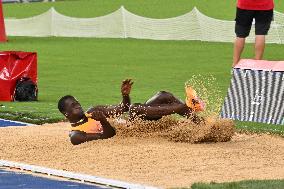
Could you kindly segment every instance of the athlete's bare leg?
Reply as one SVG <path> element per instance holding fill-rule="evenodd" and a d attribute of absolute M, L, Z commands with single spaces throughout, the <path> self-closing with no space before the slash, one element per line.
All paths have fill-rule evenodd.
<path fill-rule="evenodd" d="M 158 120 L 167 115 L 175 114 L 175 113 L 185 117 L 189 118 L 196 123 L 199 123 L 203 120 L 194 114 L 194 113 L 184 102 L 177 98 L 172 94 L 168 92 L 162 91 L 160 91 L 147 101 L 143 104 L 131 104 L 129 112 L 130 116 L 130 120 L 136 117 L 139 117 L 146 120 Z"/>
<path fill-rule="evenodd" d="M 178 104 L 183 104 L 185 103 L 181 100 L 177 98 L 171 93 L 164 91 L 159 91 L 159 92 L 155 94 L 155 95 L 145 102 L 145 105 L 149 105 L 150 106 L 154 105 L 169 104 L 177 103 Z"/>

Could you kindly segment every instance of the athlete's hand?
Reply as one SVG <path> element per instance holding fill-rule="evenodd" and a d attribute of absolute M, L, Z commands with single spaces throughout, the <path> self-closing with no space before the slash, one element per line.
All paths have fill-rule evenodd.
<path fill-rule="evenodd" d="M 92 114 L 92 118 L 98 121 L 102 121 L 107 119 L 106 118 L 103 112 L 99 111 L 94 111 Z"/>
<path fill-rule="evenodd" d="M 130 79 L 127 79 L 123 81 L 121 87 L 121 92 L 123 96 L 126 96 L 130 94 L 133 83 L 134 82 Z"/>

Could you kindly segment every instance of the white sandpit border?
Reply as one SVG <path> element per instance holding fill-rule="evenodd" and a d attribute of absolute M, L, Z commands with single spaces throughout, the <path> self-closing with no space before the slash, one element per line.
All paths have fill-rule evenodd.
<path fill-rule="evenodd" d="M 159 189 L 155 187 L 154 187 L 137 184 L 129 183 L 117 180 L 109 179 L 104 178 L 85 174 L 79 174 L 77 173 L 60 170 L 52 169 L 39 166 L 30 165 L 26 164 L 3 160 L 0 159 L 0 167 L 14 168 L 29 172 L 36 173 L 45 174 L 49 176 L 62 177 L 67 179 L 71 179 L 83 182 L 96 184 L 113 187 L 129 189 Z"/>

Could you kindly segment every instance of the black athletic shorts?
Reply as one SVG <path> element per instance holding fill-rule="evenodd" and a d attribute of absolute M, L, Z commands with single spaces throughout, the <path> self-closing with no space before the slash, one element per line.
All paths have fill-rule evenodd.
<path fill-rule="evenodd" d="M 236 20 L 235 29 L 236 36 L 241 38 L 245 38 L 249 35 L 253 21 L 254 18 L 255 20 L 255 34 L 258 35 L 267 35 L 268 32 L 270 28 L 271 23 L 273 19 L 273 10 L 246 10 L 238 8 L 237 7 L 236 17 L 235 22 Z"/>

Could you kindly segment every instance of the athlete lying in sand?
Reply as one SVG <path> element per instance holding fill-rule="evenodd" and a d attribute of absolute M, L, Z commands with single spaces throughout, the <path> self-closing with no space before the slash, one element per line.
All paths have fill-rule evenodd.
<path fill-rule="evenodd" d="M 164 116 L 174 114 L 176 113 L 182 116 L 189 118 L 194 122 L 198 124 L 203 120 L 194 113 L 204 109 L 204 103 L 196 96 L 195 92 L 192 88 L 188 87 L 186 89 L 187 98 L 185 103 L 168 92 L 162 91 L 159 92 L 143 104 L 131 104 L 130 95 L 133 82 L 129 79 L 123 81 L 121 87 L 122 100 L 120 104 L 108 106 L 97 106 L 90 108 L 85 114 L 79 102 L 72 96 L 68 95 L 61 98 L 58 103 L 58 109 L 69 121 L 71 125 L 70 139 L 72 144 L 76 145 L 88 141 L 99 139 L 106 139 L 114 136 L 117 133 L 107 120 L 110 117 L 115 117 L 129 111 L 130 121 L 136 117 L 146 120 L 158 120 Z"/>

